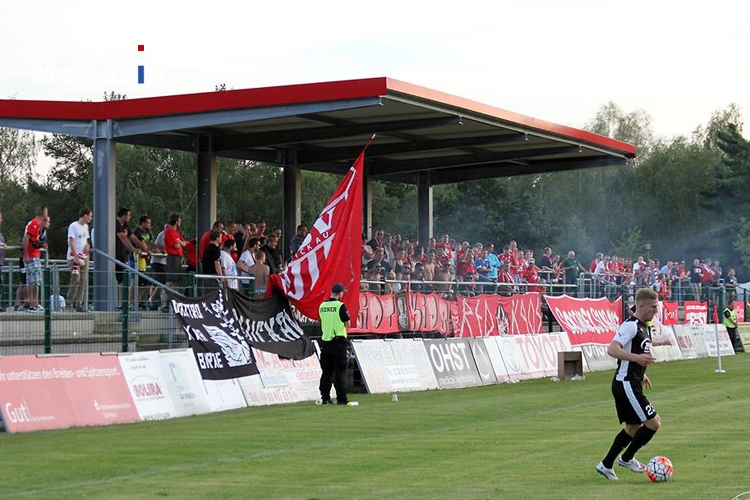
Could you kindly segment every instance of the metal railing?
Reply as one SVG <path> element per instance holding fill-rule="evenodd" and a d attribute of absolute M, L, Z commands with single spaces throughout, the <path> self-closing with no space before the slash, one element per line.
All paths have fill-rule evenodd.
<path fill-rule="evenodd" d="M 154 271 L 140 272 L 133 266 L 93 251 L 90 271 L 85 284 L 83 307 L 72 309 L 69 301 L 71 268 L 65 260 L 46 259 L 43 266 L 42 285 L 39 291 L 43 312 L 33 313 L 23 309 L 15 310 L 17 291 L 21 282 L 18 264 L 10 260 L 2 270 L 3 283 L 0 287 L 0 300 L 7 310 L 0 315 L 0 355 L 81 352 L 110 352 L 182 347 L 187 345 L 177 322 L 169 309 L 166 292 L 188 296 L 200 296 L 208 286 L 214 289 L 218 286 L 216 275 L 182 273 L 174 287 L 165 286 L 165 278 Z M 584 274 L 572 285 L 553 283 L 498 283 L 490 281 L 443 281 L 397 280 L 362 281 L 372 293 L 404 292 L 407 287 L 416 292 L 440 294 L 449 300 L 459 295 L 470 296 L 485 294 L 512 295 L 525 293 L 529 290 L 541 290 L 550 295 L 566 294 L 579 297 L 623 296 L 623 309 L 631 304 L 636 290 L 636 286 L 594 283 L 591 277 Z M 97 270 L 96 261 L 109 260 L 121 266 L 120 282 L 107 285 L 118 289 L 119 308 L 108 311 L 95 311 L 91 308 L 95 273 L 108 271 Z M 709 322 L 715 304 L 720 312 L 730 297 L 747 302 L 750 296 L 745 289 L 728 290 L 724 287 L 700 287 L 698 298 L 709 303 Z M 248 285 L 241 288 L 250 296 L 256 292 L 253 277 L 235 277 L 237 281 Z M 684 295 L 687 300 L 695 297 Z"/>

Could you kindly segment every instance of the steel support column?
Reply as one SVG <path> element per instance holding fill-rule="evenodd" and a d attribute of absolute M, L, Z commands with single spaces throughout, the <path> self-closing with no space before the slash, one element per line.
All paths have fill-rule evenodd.
<path fill-rule="evenodd" d="M 296 233 L 297 226 L 302 223 L 301 218 L 301 169 L 297 161 L 296 151 L 292 151 L 285 154 L 285 161 L 283 169 L 283 207 L 282 240 L 278 243 L 285 261 L 291 258 L 289 253 L 291 239 Z"/>
<path fill-rule="evenodd" d="M 363 224 L 362 233 L 366 236 L 368 240 L 372 238 L 372 180 L 369 174 L 369 168 L 368 163 L 366 160 L 363 169 Z"/>
<path fill-rule="evenodd" d="M 212 149 L 212 141 L 210 136 L 200 136 L 197 158 L 198 181 L 197 186 L 197 219 L 196 234 L 198 238 L 206 231 L 210 230 L 213 223 L 216 219 L 217 215 L 217 191 L 218 175 L 217 160 Z"/>
<path fill-rule="evenodd" d="M 428 239 L 433 236 L 433 187 L 430 172 L 424 172 L 419 174 L 418 183 L 418 236 L 420 244 L 426 248 Z"/>
<path fill-rule="evenodd" d="M 93 192 L 93 211 L 94 215 L 92 239 L 95 247 L 110 256 L 115 257 L 115 234 L 114 227 L 116 215 L 116 143 L 112 138 L 112 121 L 94 121 L 94 158 L 93 171 L 94 175 Z M 115 278 L 115 268 L 114 263 L 100 256 L 95 256 L 93 300 L 94 309 L 98 311 L 114 310 L 117 304 L 117 284 Z"/>

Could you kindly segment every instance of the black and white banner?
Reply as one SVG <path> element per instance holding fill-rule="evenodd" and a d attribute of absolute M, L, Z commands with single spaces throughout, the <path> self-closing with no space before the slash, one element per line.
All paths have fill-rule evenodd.
<path fill-rule="evenodd" d="M 305 359 L 314 354 L 314 347 L 312 341 L 303 333 L 302 329 L 295 318 L 290 305 L 285 296 L 277 293 L 267 299 L 259 300 L 250 299 L 238 291 L 228 289 L 228 300 L 231 304 L 234 316 L 251 346 L 256 349 L 276 354 L 283 358 L 297 360 Z"/>
<path fill-rule="evenodd" d="M 193 350 L 203 380 L 222 380 L 257 375 L 259 371 L 251 347 L 291 359 L 303 359 L 313 354 L 313 346 L 293 317 L 287 300 L 278 294 L 268 299 L 252 301 L 233 290 L 224 291 L 216 290 L 198 299 L 170 296 L 172 307 Z"/>

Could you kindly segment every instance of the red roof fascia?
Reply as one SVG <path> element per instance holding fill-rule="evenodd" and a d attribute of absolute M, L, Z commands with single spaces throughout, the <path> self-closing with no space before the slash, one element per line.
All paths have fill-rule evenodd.
<path fill-rule="evenodd" d="M 292 85 L 252 89 L 223 91 L 100 102 L 43 101 L 23 100 L 0 100 L 0 116 L 10 118 L 77 120 L 98 120 L 148 117 L 235 109 L 263 107 L 375 97 L 387 94 L 386 78 L 367 79 Z"/>
<path fill-rule="evenodd" d="M 442 104 L 468 110 L 507 122 L 569 138 L 598 145 L 621 152 L 630 158 L 634 158 L 636 151 L 633 145 L 590 132 L 530 117 L 463 98 L 400 81 L 388 78 L 387 83 L 388 89 L 391 91 Z"/>
<path fill-rule="evenodd" d="M 443 105 L 471 111 L 514 124 L 597 145 L 620 152 L 631 158 L 635 156 L 635 149 L 632 145 L 589 132 L 533 118 L 452 95 L 384 77 L 375 78 L 224 91 L 99 102 L 42 101 L 28 100 L 0 100 L 0 117 L 82 121 L 133 118 L 145 118 L 157 116 L 298 104 L 384 96 L 390 91 Z"/>

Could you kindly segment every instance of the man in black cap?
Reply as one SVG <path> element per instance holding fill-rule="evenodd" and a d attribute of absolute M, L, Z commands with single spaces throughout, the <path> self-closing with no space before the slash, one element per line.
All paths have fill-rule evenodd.
<path fill-rule="evenodd" d="M 330 394 L 332 384 L 335 388 L 337 397 L 337 405 L 357 405 L 349 401 L 346 394 L 347 348 L 348 350 L 347 329 L 350 325 L 350 317 L 345 304 L 340 301 L 346 290 L 340 282 L 333 285 L 330 298 L 323 302 L 319 308 L 319 313 L 322 331 L 320 360 L 322 371 L 319 388 L 321 397 L 317 404 L 333 404 Z"/>

